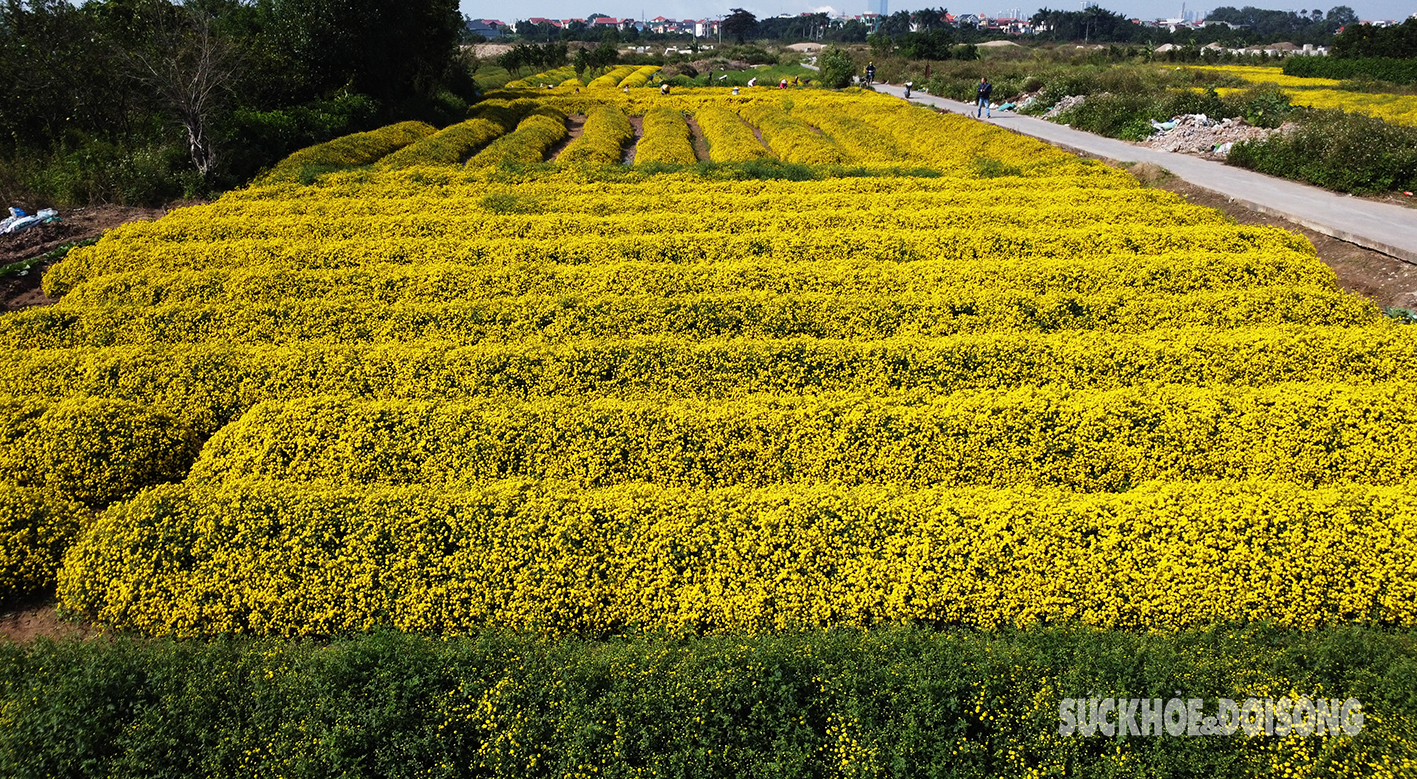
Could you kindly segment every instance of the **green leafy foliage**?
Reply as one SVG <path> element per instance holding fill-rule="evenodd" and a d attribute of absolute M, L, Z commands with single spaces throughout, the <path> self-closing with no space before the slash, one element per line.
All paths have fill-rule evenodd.
<path fill-rule="evenodd" d="M 844 49 L 837 47 L 829 47 L 821 54 L 820 63 L 822 84 L 828 88 L 837 89 L 849 86 L 856 71 L 856 65 L 850 54 Z"/>
<path fill-rule="evenodd" d="M 1227 158 L 1228 164 L 1310 183 L 1339 191 L 1361 193 L 1409 190 L 1417 186 L 1417 128 L 1394 125 L 1360 114 L 1331 111 L 1298 110 L 1298 130 L 1289 135 L 1279 134 L 1264 140 L 1237 143 Z"/>
<path fill-rule="evenodd" d="M 1412 634 L 1350 628 L 1315 634 L 1254 628 L 1170 633 L 1123 633 L 1058 626 L 996 633 L 902 629 L 597 642 L 488 633 L 456 640 L 383 633 L 327 643 L 229 640 L 206 643 L 128 640 L 0 645 L 0 773 L 10 777 L 225 777 L 286 776 L 479 777 L 572 776 L 592 765 L 599 776 L 654 774 L 685 777 L 818 776 L 977 777 L 1007 775 L 1040 765 L 1065 766 L 1072 777 L 1271 776 L 1275 761 L 1292 759 L 1318 776 L 1363 774 L 1368 761 L 1412 759 L 1410 736 L 1417 695 L 1417 642 Z M 1353 739 L 1201 738 L 1059 738 L 1058 701 L 1069 696 L 1155 697 L 1243 698 L 1291 690 L 1359 699 L 1369 716 L 1362 732 Z"/>

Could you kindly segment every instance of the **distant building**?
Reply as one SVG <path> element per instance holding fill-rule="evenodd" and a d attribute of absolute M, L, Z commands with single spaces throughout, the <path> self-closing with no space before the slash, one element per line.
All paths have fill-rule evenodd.
<path fill-rule="evenodd" d="M 468 22 L 466 26 L 468 33 L 473 34 L 480 35 L 490 40 L 500 38 L 507 34 L 505 25 L 499 21 L 495 20 L 489 20 L 477 19 Z"/>
<path fill-rule="evenodd" d="M 868 0 L 868 12 L 883 18 L 889 16 L 888 4 L 888 0 Z"/>

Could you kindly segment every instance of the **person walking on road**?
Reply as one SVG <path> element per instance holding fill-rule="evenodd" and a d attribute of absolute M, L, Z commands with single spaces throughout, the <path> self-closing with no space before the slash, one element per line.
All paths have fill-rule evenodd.
<path fill-rule="evenodd" d="M 978 118 L 983 111 L 985 118 L 991 118 L 990 105 L 990 97 L 992 93 L 992 84 L 988 81 L 987 76 L 983 76 L 977 88 L 977 100 L 976 117 Z"/>

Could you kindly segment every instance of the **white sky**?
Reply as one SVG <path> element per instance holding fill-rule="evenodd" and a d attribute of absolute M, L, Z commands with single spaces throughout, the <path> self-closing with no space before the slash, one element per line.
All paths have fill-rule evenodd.
<path fill-rule="evenodd" d="M 591 4 L 584 0 L 522 0 L 512 5 L 466 0 L 461 1 L 462 12 L 474 18 L 498 19 L 507 23 L 534 16 L 553 18 L 581 18 L 596 12 L 614 16 L 651 19 L 660 16 L 676 19 L 712 17 L 728 13 L 730 8 L 742 7 L 761 18 L 787 13 L 794 14 L 828 8 L 808 0 L 745 0 L 721 4 L 704 0 L 605 0 Z M 968 0 L 958 5 L 945 2 L 899 2 L 888 0 L 890 12 L 928 7 L 944 7 L 955 13 L 985 13 L 993 17 L 1016 7 L 1025 18 L 1044 6 L 1065 10 L 1080 9 L 1079 0 L 1059 0 L 1041 4 L 1036 0 L 1020 5 L 1024 0 Z M 1410 0 L 1358 0 L 1352 3 L 1329 0 L 1327 4 L 1304 8 L 1326 10 L 1340 4 L 1348 5 L 1364 20 L 1403 19 L 1417 11 L 1417 4 Z M 1182 0 L 1102 0 L 1101 7 L 1130 16 L 1149 19 L 1176 17 L 1180 12 Z M 1263 2 L 1188 0 L 1186 10 L 1208 10 L 1222 5 L 1271 7 Z M 848 14 L 858 14 L 867 11 L 867 0 L 835 0 L 829 7 Z"/>

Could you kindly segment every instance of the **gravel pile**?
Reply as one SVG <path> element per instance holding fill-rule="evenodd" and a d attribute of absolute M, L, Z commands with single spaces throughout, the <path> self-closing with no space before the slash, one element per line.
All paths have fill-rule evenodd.
<path fill-rule="evenodd" d="M 1080 96 L 1067 96 L 1063 98 L 1047 112 L 1042 117 L 1048 119 L 1055 118 L 1066 111 L 1084 103 L 1087 97 L 1079 95 Z"/>
<path fill-rule="evenodd" d="M 1160 131 L 1141 145 L 1163 151 L 1185 153 L 1223 159 L 1227 155 L 1234 143 L 1244 140 L 1260 140 L 1277 133 L 1284 133 L 1292 130 L 1293 125 L 1286 125 L 1278 129 L 1268 129 L 1251 126 L 1242 118 L 1228 119 L 1217 121 L 1199 114 L 1175 117 L 1173 128 Z"/>

